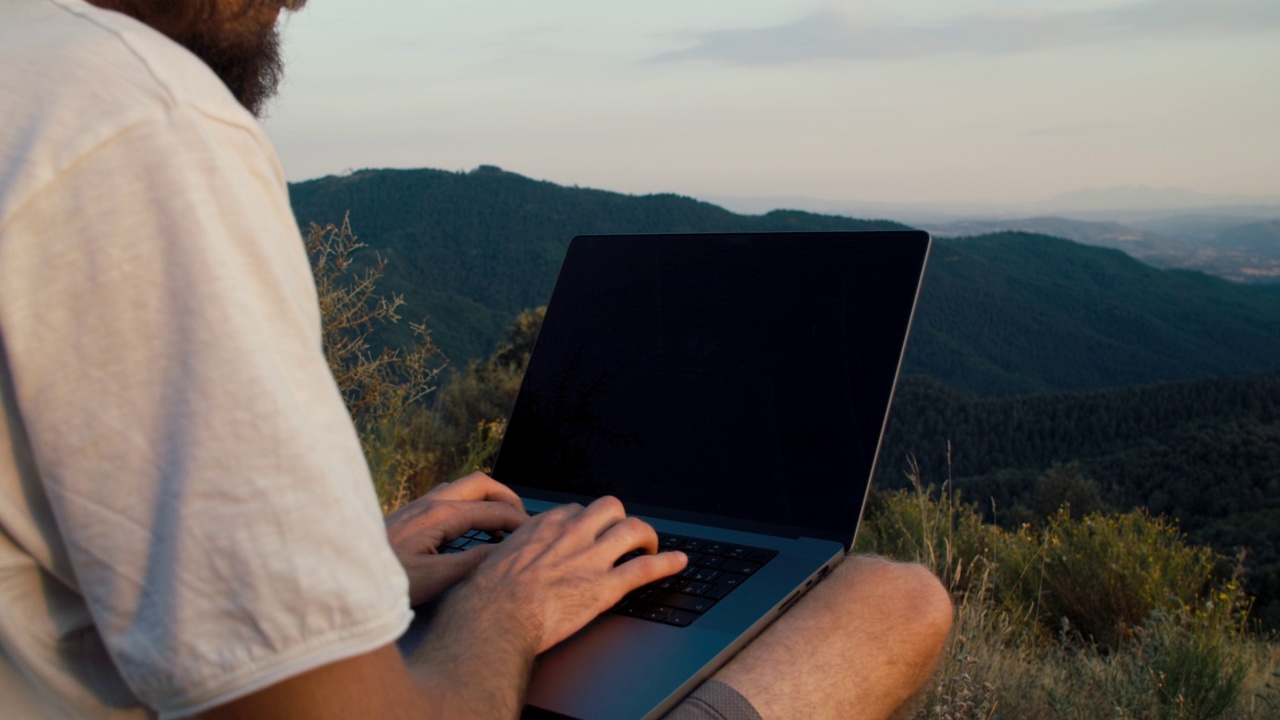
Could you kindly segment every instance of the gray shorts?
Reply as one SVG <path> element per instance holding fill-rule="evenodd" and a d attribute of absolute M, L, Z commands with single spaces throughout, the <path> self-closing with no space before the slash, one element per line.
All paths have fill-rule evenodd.
<path fill-rule="evenodd" d="M 761 716 L 744 697 L 731 687 L 714 679 L 709 679 L 665 716 L 663 720 L 762 720 Z"/>

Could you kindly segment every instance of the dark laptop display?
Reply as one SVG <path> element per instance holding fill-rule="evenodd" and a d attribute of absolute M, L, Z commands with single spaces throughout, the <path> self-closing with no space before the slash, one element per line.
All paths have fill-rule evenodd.
<path fill-rule="evenodd" d="M 615 494 L 635 513 L 693 521 L 728 519 L 736 526 L 836 540 L 851 548 L 886 416 L 928 246 L 925 233 L 581 236 L 568 253 L 493 474 L 527 496 L 554 500 Z"/>

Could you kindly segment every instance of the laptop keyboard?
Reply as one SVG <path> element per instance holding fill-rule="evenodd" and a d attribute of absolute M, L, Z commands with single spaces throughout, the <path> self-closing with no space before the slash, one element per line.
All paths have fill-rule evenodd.
<path fill-rule="evenodd" d="M 634 590 L 608 612 L 681 627 L 687 626 L 737 588 L 777 555 L 776 551 L 671 534 L 659 533 L 659 551 L 681 550 L 689 557 L 688 566 L 679 573 Z M 624 556 L 618 562 L 623 562 L 642 553 L 636 551 Z"/>
<path fill-rule="evenodd" d="M 680 550 L 688 556 L 688 565 L 679 573 L 638 588 L 627 595 L 608 612 L 681 627 L 687 626 L 726 597 L 777 555 L 775 551 L 748 546 L 701 539 L 688 536 L 659 533 L 659 551 Z M 472 546 L 501 541 L 501 535 L 473 530 L 442 546 L 441 553 L 460 552 Z M 633 551 L 619 559 L 619 564 L 640 555 L 642 551 Z"/>

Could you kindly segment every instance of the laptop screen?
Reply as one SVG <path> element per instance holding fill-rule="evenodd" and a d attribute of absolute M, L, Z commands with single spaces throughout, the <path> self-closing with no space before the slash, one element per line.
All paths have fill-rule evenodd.
<path fill-rule="evenodd" d="M 575 238 L 567 253 L 493 473 L 496 478 L 536 497 L 617 495 L 635 512 L 684 519 L 727 518 L 852 543 L 890 403 L 929 245 L 926 233 L 913 232 L 602 236 Z"/>

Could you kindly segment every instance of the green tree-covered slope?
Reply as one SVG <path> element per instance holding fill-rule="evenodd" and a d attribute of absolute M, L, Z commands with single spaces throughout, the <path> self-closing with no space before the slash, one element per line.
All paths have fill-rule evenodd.
<path fill-rule="evenodd" d="M 1010 233 L 937 242 L 931 259 L 907 364 L 908 371 L 936 376 L 955 389 L 983 395 L 1085 390 L 1139 383 L 1252 372 L 1280 366 L 1280 286 L 1242 286 L 1196 273 L 1155 270 L 1121 253 L 1044 236 Z M 428 317 L 433 336 L 457 367 L 491 352 L 518 311 L 546 303 L 568 239 L 586 233 L 874 229 L 902 227 L 898 224 L 780 210 L 760 216 L 737 215 L 710 204 L 674 195 L 632 196 L 534 181 L 490 166 L 466 173 L 431 170 L 375 170 L 293 184 L 290 192 L 300 222 L 338 222 L 347 211 L 360 238 L 389 261 L 383 288 L 404 294 L 408 318 Z M 391 335 L 384 340 L 393 344 L 408 338 Z"/>
<path fill-rule="evenodd" d="M 299 222 L 338 223 L 349 210 L 352 225 L 362 240 L 389 260 L 384 287 L 405 296 L 407 317 L 429 316 L 433 338 L 457 366 L 487 355 L 503 337 L 505 328 L 521 310 L 546 304 L 569 239 L 578 234 L 823 229 L 879 229 L 904 227 L 892 222 L 870 222 L 781 211 L 762 216 L 738 216 L 714 205 L 675 195 L 631 196 L 597 190 L 568 188 L 484 166 L 467 174 L 433 170 L 376 170 L 294 184 L 289 190 Z"/>
<path fill-rule="evenodd" d="M 907 361 L 907 372 L 935 376 L 953 388 L 982 395 L 1079 391 L 1171 380 L 1239 374 L 1280 367 L 1280 286 L 1242 285 L 1196 272 L 1154 269 L 1117 250 L 1091 247 L 1052 237 L 1016 232 L 936 242 L 924 286 Z"/>
<path fill-rule="evenodd" d="M 941 485 L 948 477 L 966 500 L 976 502 L 988 519 L 1014 526 L 1050 512 L 1074 494 L 1076 505 L 1089 500 L 1088 488 L 1052 487 L 1045 474 L 1057 465 L 1088 481 L 1097 500 L 1120 512 L 1139 507 L 1176 519 L 1191 538 L 1229 556 L 1246 547 L 1251 589 L 1260 599 L 1259 613 L 1272 627 L 1280 627 L 1280 372 L 1252 376 L 1165 383 L 1094 392 L 984 399 L 957 392 L 928 377 L 904 377 L 896 395 L 876 477 L 878 488 L 904 487 L 910 458 L 915 460 L 925 481 Z"/>

